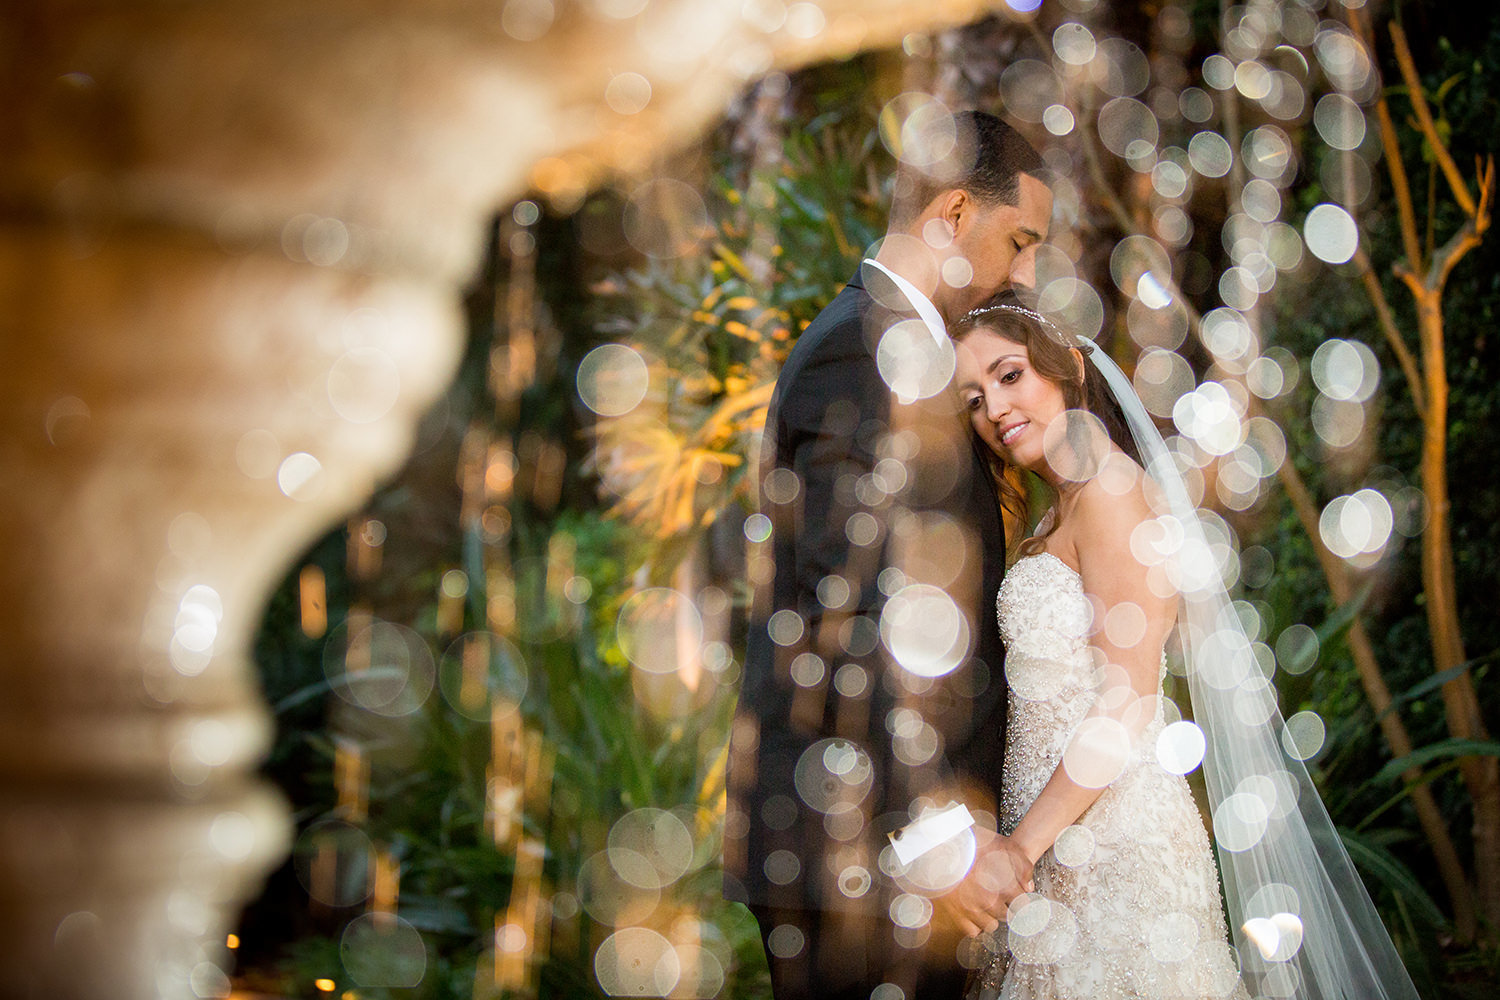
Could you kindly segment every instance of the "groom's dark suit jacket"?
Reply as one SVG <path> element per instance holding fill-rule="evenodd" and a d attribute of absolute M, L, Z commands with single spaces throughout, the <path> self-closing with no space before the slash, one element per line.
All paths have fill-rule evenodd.
<path fill-rule="evenodd" d="M 750 558 L 749 574 L 756 587 L 742 687 L 730 746 L 725 856 L 725 897 L 764 906 L 884 914 L 890 884 L 878 867 L 887 832 L 908 824 L 919 795 L 941 806 L 957 796 L 993 815 L 999 807 L 1007 694 L 995 602 L 1004 567 L 1004 529 L 994 483 L 949 389 L 916 404 L 896 401 L 877 364 L 877 348 L 890 326 L 919 321 L 908 301 L 878 269 L 867 263 L 803 333 L 785 363 L 770 406 L 762 444 L 761 509 L 772 520 L 772 537 Z M 901 668 L 881 633 L 881 617 L 891 593 L 913 581 L 930 583 L 953 597 L 965 620 L 967 650 L 957 668 L 927 685 Z"/>

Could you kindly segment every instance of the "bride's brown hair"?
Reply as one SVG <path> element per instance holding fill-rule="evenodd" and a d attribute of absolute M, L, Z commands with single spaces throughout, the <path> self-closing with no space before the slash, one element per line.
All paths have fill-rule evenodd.
<path fill-rule="evenodd" d="M 1064 333 L 1039 314 L 1023 306 L 1007 293 L 980 305 L 952 325 L 949 332 L 955 343 L 976 330 L 987 330 L 1026 349 L 1032 370 L 1046 381 L 1060 387 L 1067 410 L 1084 409 L 1101 420 L 1113 444 L 1139 465 L 1140 457 L 1121 410 L 1098 367 L 1084 358 L 1082 365 L 1072 351 L 1087 355 L 1100 348 L 1087 340 Z M 1007 474 L 1009 467 L 1002 456 L 982 445 L 1004 509 L 1026 526 L 1031 525 L 1030 508 L 1026 495 Z M 1041 541 L 1058 527 L 1057 518 L 1045 532 L 1022 541 L 1017 550 L 1022 556 L 1040 547 Z"/>

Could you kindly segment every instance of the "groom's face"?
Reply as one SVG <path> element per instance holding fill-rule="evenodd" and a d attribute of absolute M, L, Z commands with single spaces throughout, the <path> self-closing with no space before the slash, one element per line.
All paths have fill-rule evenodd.
<path fill-rule="evenodd" d="M 1035 261 L 1037 250 L 1046 237 L 1052 211 L 1053 197 L 1049 187 L 1034 177 L 1021 174 L 1016 205 L 974 203 L 974 208 L 956 228 L 953 249 L 967 258 L 973 273 L 968 286 L 960 288 L 947 288 L 950 312 L 947 318 L 956 319 L 997 293 L 1016 285 L 1033 287 L 1035 279 Z"/>

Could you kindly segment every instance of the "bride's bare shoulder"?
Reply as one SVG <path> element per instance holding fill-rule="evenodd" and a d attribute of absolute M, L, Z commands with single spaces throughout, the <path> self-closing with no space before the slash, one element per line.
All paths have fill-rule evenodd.
<path fill-rule="evenodd" d="M 1137 523 L 1156 516 L 1161 499 L 1159 488 L 1140 466 L 1122 453 L 1114 452 L 1103 464 L 1097 474 L 1081 486 L 1076 507 L 1078 516 L 1119 527 L 1122 522 Z"/>
<path fill-rule="evenodd" d="M 1131 538 L 1141 524 L 1157 516 L 1158 487 L 1137 464 L 1122 454 L 1116 453 L 1100 472 L 1081 487 L 1072 513 L 1074 544 L 1081 560 L 1087 560 L 1089 553 L 1108 561 L 1130 553 Z"/>

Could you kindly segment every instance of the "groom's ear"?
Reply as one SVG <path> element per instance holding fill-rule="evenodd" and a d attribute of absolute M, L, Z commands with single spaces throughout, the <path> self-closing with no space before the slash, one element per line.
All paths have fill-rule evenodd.
<path fill-rule="evenodd" d="M 974 200 L 968 192 L 962 189 L 950 189 L 940 194 L 936 200 L 938 208 L 937 217 L 946 223 L 955 235 L 963 222 L 974 211 L 975 205 Z"/>

